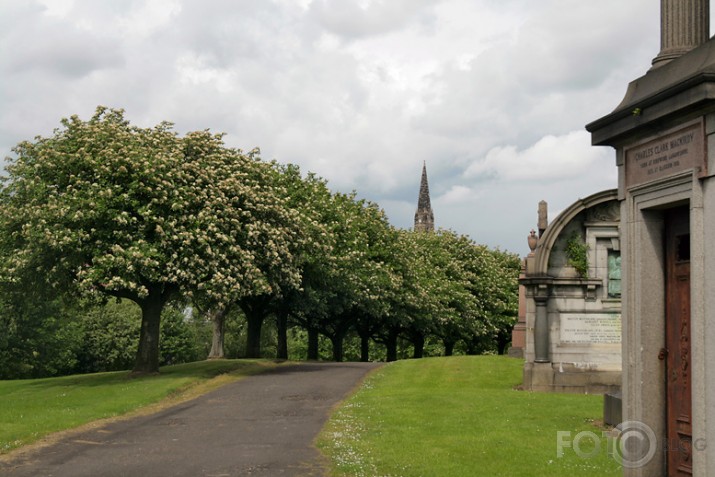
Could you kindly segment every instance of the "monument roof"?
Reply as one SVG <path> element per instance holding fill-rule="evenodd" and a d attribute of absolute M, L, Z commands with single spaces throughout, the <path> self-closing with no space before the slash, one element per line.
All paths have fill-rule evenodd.
<path fill-rule="evenodd" d="M 681 119 L 691 111 L 696 115 L 702 115 L 704 107 L 715 108 L 715 37 L 683 55 L 662 66 L 650 70 L 643 76 L 631 82 L 623 99 L 613 112 L 587 125 L 586 129 L 592 133 L 592 144 L 597 145 L 617 145 L 623 138 L 632 136 L 648 125 L 656 121 L 666 121 L 677 114 Z"/>
<path fill-rule="evenodd" d="M 583 211 L 609 201 L 618 201 L 618 193 L 617 189 L 607 189 L 578 200 L 562 211 L 548 226 L 545 232 L 539 239 L 535 257 L 535 268 L 529 271 L 529 275 L 542 276 L 546 276 L 548 268 L 549 258 L 557 239 L 564 229 L 577 215 Z"/>

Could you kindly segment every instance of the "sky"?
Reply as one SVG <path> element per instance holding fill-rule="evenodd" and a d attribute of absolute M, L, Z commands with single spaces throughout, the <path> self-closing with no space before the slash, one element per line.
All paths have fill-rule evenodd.
<path fill-rule="evenodd" d="M 578 199 L 618 185 L 614 151 L 608 147 L 592 147 L 584 125 L 611 112 L 623 98 L 629 82 L 645 74 L 659 49 L 659 4 L 648 0 L 183 0 L 0 0 L 0 155 L 9 157 L 18 142 L 51 134 L 63 118 L 76 114 L 88 120 L 98 105 L 125 109 L 125 117 L 138 126 L 149 127 L 165 120 L 173 122 L 178 133 L 207 129 L 226 133 L 226 144 L 246 151 L 259 146 L 263 159 L 296 164 L 323 177 L 334 191 L 353 191 L 384 208 L 393 226 L 412 228 L 422 167 L 426 163 L 436 226 L 471 236 L 476 242 L 526 255 L 528 232 L 536 226 L 538 201 L 547 200 L 550 220 Z"/>

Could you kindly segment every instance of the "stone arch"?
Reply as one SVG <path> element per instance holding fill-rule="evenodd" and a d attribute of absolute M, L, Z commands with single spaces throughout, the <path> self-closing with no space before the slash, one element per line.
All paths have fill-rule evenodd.
<path fill-rule="evenodd" d="M 583 211 L 593 208 L 599 205 L 610 201 L 617 200 L 618 196 L 618 189 L 609 189 L 591 195 L 583 199 L 579 199 L 570 206 L 561 212 L 548 226 L 548 227 L 537 243 L 537 247 L 532 265 L 532 269 L 527 271 L 530 276 L 544 276 L 548 275 L 549 261 L 554 245 L 566 226 Z"/>

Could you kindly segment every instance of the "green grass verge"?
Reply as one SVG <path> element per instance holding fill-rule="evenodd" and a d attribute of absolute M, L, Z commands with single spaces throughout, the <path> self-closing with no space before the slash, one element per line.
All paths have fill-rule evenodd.
<path fill-rule="evenodd" d="M 51 433 L 77 427 L 95 420 L 119 416 L 149 405 L 171 398 L 172 402 L 196 395 L 247 375 L 254 374 L 275 365 L 269 361 L 249 360 L 214 360 L 164 367 L 159 375 L 130 378 L 128 372 L 114 372 L 29 380 L 0 381 L 0 455 L 34 442 Z"/>
<path fill-rule="evenodd" d="M 571 441 L 580 431 L 590 431 L 601 437 L 601 429 L 594 426 L 593 421 L 602 417 L 602 397 L 594 395 L 552 394 L 518 391 L 513 388 L 521 382 L 523 361 L 504 357 L 490 356 L 463 357 L 400 361 L 387 365 L 371 375 L 359 390 L 335 412 L 319 437 L 316 445 L 331 459 L 334 476 L 418 476 L 422 477 L 479 476 L 531 477 L 544 476 L 621 476 L 620 466 L 607 455 L 606 439 L 600 441 L 600 452 L 593 458 L 580 458 L 572 448 L 564 448 L 563 458 L 557 458 L 557 431 L 571 431 Z M 579 450 L 588 454 L 596 449 L 592 439 L 582 439 Z"/>

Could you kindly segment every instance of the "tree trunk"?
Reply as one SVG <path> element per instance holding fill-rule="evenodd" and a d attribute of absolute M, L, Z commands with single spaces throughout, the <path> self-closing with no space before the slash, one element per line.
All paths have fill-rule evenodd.
<path fill-rule="evenodd" d="M 397 361 L 397 339 L 399 333 L 390 330 L 387 337 L 385 342 L 386 348 L 386 359 L 388 362 Z"/>
<path fill-rule="evenodd" d="M 443 342 L 445 349 L 445 356 L 452 356 L 455 343 L 453 340 L 448 340 L 444 339 Z"/>
<path fill-rule="evenodd" d="M 319 349 L 319 334 L 317 330 L 313 328 L 308 328 L 308 341 L 307 360 L 318 360 L 319 358 L 318 347 Z"/>
<path fill-rule="evenodd" d="M 288 340 L 287 336 L 288 320 L 288 313 L 283 310 L 279 310 L 276 314 L 277 340 L 277 353 L 276 358 L 280 360 L 288 360 L 288 346 L 287 344 Z"/>
<path fill-rule="evenodd" d="M 424 334 L 420 333 L 414 333 L 413 336 L 414 349 L 413 356 L 414 359 L 418 359 L 423 358 L 424 352 L 425 338 Z"/>
<path fill-rule="evenodd" d="M 360 357 L 361 362 L 369 362 L 369 351 L 370 337 L 365 334 L 360 334 L 361 348 L 360 346 L 361 352 L 361 359 Z"/>
<path fill-rule="evenodd" d="M 225 358 L 224 351 L 224 333 L 225 321 L 228 311 L 228 307 L 220 307 L 215 309 L 209 310 L 208 314 L 213 324 L 212 346 L 207 359 L 221 359 Z"/>
<path fill-rule="evenodd" d="M 155 292 L 151 291 L 149 296 L 139 302 L 138 303 L 142 311 L 142 319 L 139 344 L 133 371 L 134 374 L 150 374 L 159 372 L 159 350 L 160 328 L 161 314 L 166 300 L 164 298 L 161 292 Z"/>
<path fill-rule="evenodd" d="M 261 311 L 254 311 L 248 312 L 244 311 L 246 315 L 247 324 L 246 351 L 245 358 L 261 358 L 261 333 L 264 316 Z"/>
<path fill-rule="evenodd" d="M 343 338 L 344 338 L 343 334 L 336 334 L 330 337 L 332 343 L 333 351 L 333 360 L 337 362 L 342 362 L 343 358 Z"/>

